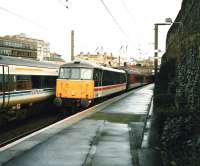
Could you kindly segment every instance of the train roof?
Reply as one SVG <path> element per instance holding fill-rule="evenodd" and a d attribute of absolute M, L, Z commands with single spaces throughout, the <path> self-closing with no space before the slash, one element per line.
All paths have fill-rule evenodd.
<path fill-rule="evenodd" d="M 22 58 L 20 57 L 15 57 L 0 55 L 0 64 L 3 65 L 15 65 L 24 66 L 37 67 L 52 68 L 59 68 L 60 65 L 51 63 L 49 62 L 42 62 L 34 60 Z"/>
<path fill-rule="evenodd" d="M 69 62 L 65 64 L 61 65 L 61 67 L 69 67 L 73 68 L 71 67 L 80 68 L 78 67 L 83 68 L 85 68 L 98 69 L 110 71 L 117 72 L 126 73 L 124 72 L 126 71 L 117 69 L 101 66 L 99 65 L 88 61 L 80 60 L 75 60 L 70 62 Z"/>

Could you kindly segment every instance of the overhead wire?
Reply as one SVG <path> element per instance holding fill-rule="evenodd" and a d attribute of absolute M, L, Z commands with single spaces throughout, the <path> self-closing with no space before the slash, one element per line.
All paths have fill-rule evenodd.
<path fill-rule="evenodd" d="M 111 17 L 113 21 L 119 29 L 123 35 L 127 38 L 128 38 L 128 36 L 126 32 L 125 32 L 120 24 L 111 12 L 108 7 L 104 2 L 103 0 L 100 0 L 102 4 L 108 13 Z"/>
<path fill-rule="evenodd" d="M 127 40 L 126 42 L 130 42 L 130 44 L 134 47 L 138 47 L 140 44 L 137 42 L 137 44 L 133 42 L 132 40 L 123 29 L 119 22 L 117 20 L 111 12 L 108 7 L 104 2 L 105 1 L 101 0 L 102 3 L 106 10 L 112 18 L 114 22 L 120 30 L 124 36 L 125 36 Z M 134 22 L 135 19 L 133 15 L 131 13 L 129 9 L 125 3 L 125 2 L 121 0 L 122 3 L 126 11 L 130 16 L 134 24 L 135 20 Z M 128 50 L 128 43 L 125 48 L 124 45 L 121 46 L 120 51 L 121 51 L 124 46 L 125 50 L 126 54 Z M 136 34 L 136 41 L 140 41 L 139 40 L 139 37 L 137 33 Z M 135 45 L 139 45 L 137 46 Z"/>
<path fill-rule="evenodd" d="M 133 22 L 134 23 L 136 24 L 136 20 L 134 16 L 127 6 L 125 2 L 123 1 L 125 0 L 121 0 L 121 2 L 123 6 L 125 9 L 125 10 L 128 14 Z"/>
<path fill-rule="evenodd" d="M 121 2 L 125 10 L 131 19 L 133 23 L 136 27 L 136 30 L 138 29 L 137 26 L 138 27 L 135 16 L 134 16 L 126 4 L 124 0 L 121 0 Z M 135 32 L 134 30 L 137 41 L 139 41 L 140 37 L 139 36 L 140 33 L 139 32 Z M 140 41 L 138 44 L 138 47 L 140 47 L 141 43 L 140 45 Z"/>
<path fill-rule="evenodd" d="M 137 27 L 137 25 L 135 17 L 129 9 L 124 1 L 125 0 L 121 0 L 121 2 L 125 10 L 131 19 L 134 25 Z M 138 42 L 139 37 L 138 34 L 141 34 L 137 32 L 135 34 Z M 137 29 L 137 28 L 136 27 L 136 29 Z"/>
<path fill-rule="evenodd" d="M 30 23 L 35 25 L 36 26 L 44 30 L 48 29 L 44 26 L 42 25 L 41 25 L 38 23 L 28 18 L 14 12 L 4 7 L 0 6 L 0 10 L 4 11 L 14 16 L 26 21 Z"/>

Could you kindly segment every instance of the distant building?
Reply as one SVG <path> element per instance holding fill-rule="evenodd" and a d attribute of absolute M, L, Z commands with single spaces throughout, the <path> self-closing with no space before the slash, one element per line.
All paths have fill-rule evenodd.
<path fill-rule="evenodd" d="M 58 54 L 54 52 L 55 53 L 50 53 L 50 57 L 45 60 L 50 61 L 51 61 L 58 64 L 63 64 L 66 62 L 62 59 L 62 55 Z"/>
<path fill-rule="evenodd" d="M 139 66 L 140 63 L 141 66 L 146 67 L 153 67 L 154 65 L 154 58 L 152 57 L 147 58 L 149 59 L 138 60 L 136 61 Z"/>
<path fill-rule="evenodd" d="M 135 60 L 136 63 L 133 65 L 129 65 L 129 67 L 132 67 L 134 71 L 140 73 L 145 74 L 149 75 L 147 74 L 152 74 L 154 69 L 154 58 L 150 57 L 147 59 L 139 60 Z"/>
<path fill-rule="evenodd" d="M 103 54 L 98 52 L 96 54 L 92 54 L 88 52 L 89 53 L 83 54 L 85 53 L 81 52 L 79 54 L 75 56 L 75 59 L 78 59 L 87 60 L 95 63 L 98 64 L 105 66 L 110 66 L 115 67 L 119 66 L 119 58 L 118 57 L 114 57 L 111 52 L 110 54 L 109 54 L 105 52 Z M 123 61 L 125 60 L 121 59 L 121 63 L 120 65 L 123 65 Z"/>
<path fill-rule="evenodd" d="M 23 57 L 27 58 L 36 59 L 37 57 L 37 46 L 35 42 L 28 41 L 24 41 L 16 38 L 17 37 L 9 36 L 3 36 L 5 37 L 0 37 L 0 54 L 3 55 L 8 56 Z"/>
<path fill-rule="evenodd" d="M 41 61 L 46 60 L 50 58 L 50 45 L 49 43 L 42 40 L 25 37 L 27 36 L 23 33 L 18 35 L 6 36 L 0 37 L 0 54 L 9 56 L 22 57 L 27 58 L 36 59 Z"/>
<path fill-rule="evenodd" d="M 18 35 L 14 35 L 13 37 L 25 42 L 32 42 L 36 44 L 37 50 L 37 57 L 36 59 L 41 61 L 46 60 L 49 58 L 50 58 L 50 44 L 47 42 L 46 41 L 37 39 L 31 38 L 26 37 L 26 35 L 22 33 Z"/>

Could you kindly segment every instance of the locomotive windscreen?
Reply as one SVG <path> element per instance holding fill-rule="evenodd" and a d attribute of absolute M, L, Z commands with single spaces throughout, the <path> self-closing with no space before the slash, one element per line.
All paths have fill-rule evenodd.
<path fill-rule="evenodd" d="M 64 79 L 69 79 L 80 80 L 84 79 L 82 80 L 88 80 L 92 79 L 93 71 L 92 69 L 82 68 L 61 68 L 60 71 L 59 78 Z"/>

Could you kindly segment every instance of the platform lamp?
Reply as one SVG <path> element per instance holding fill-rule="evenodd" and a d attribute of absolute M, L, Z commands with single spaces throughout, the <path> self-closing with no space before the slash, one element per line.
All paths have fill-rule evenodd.
<path fill-rule="evenodd" d="M 155 34 L 154 39 L 154 68 L 155 72 L 154 70 L 155 79 L 156 79 L 158 70 L 158 51 L 159 53 L 158 46 L 158 27 L 162 25 L 170 25 L 173 23 L 169 22 L 164 22 L 166 23 L 158 23 L 154 24 L 154 36 Z"/>
<path fill-rule="evenodd" d="M 180 24 L 182 29 L 183 32 L 183 23 L 181 21 L 175 22 L 173 22 L 171 18 L 166 18 L 165 21 L 166 23 L 173 24 Z"/>
<path fill-rule="evenodd" d="M 158 23 L 154 24 L 155 35 L 154 50 L 154 71 L 155 69 L 154 73 L 155 72 L 154 76 L 155 74 L 155 78 L 156 80 L 158 69 L 158 51 L 159 53 L 158 46 L 158 27 L 164 25 L 180 24 L 181 26 L 181 30 L 182 28 L 181 32 L 183 32 L 183 23 L 181 22 L 173 22 L 171 18 L 166 18 L 165 21 L 165 23 Z"/>

